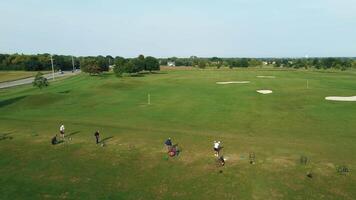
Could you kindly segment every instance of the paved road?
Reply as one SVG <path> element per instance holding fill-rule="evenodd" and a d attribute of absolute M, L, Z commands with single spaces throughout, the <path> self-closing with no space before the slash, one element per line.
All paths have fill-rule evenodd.
<path fill-rule="evenodd" d="M 21 79 L 19 80 L 11 81 L 0 83 L 0 89 L 12 87 L 27 84 L 32 84 L 34 77 L 30 77 L 30 78 Z M 79 74 L 82 71 L 78 70 L 76 72 L 72 73 L 72 71 L 63 71 L 63 73 L 57 72 L 54 74 L 55 78 L 55 79 L 61 77 L 67 76 L 71 76 Z M 54 77 L 52 77 L 52 73 L 48 74 L 46 74 L 43 76 L 49 80 L 50 80 Z"/>

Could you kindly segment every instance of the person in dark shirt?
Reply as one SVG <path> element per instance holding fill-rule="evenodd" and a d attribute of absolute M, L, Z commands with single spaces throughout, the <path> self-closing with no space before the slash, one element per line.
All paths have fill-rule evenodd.
<path fill-rule="evenodd" d="M 221 166 L 224 166 L 225 164 L 225 160 L 223 156 L 220 156 L 218 159 L 219 162 Z"/>
<path fill-rule="evenodd" d="M 167 146 L 168 152 L 172 147 L 172 143 L 171 138 L 168 138 L 165 142 L 166 148 Z"/>
<path fill-rule="evenodd" d="M 56 145 L 58 143 L 57 139 L 57 135 L 56 135 L 52 138 L 51 143 L 52 145 Z"/>
<path fill-rule="evenodd" d="M 94 134 L 94 135 L 96 139 L 96 144 L 99 144 L 99 131 L 97 130 Z"/>

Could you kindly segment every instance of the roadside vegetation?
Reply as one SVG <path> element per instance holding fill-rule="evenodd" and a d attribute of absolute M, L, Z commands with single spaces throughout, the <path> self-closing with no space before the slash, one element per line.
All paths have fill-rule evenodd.
<path fill-rule="evenodd" d="M 83 71 L 92 75 L 96 75 L 109 70 L 113 68 L 118 77 L 124 74 L 136 74 L 143 71 L 154 71 L 159 70 L 159 66 L 188 66 L 202 69 L 209 68 L 236 68 L 259 67 L 294 68 L 295 69 L 332 69 L 341 70 L 356 69 L 356 59 L 351 57 L 349 58 L 334 57 L 326 58 L 265 58 L 221 58 L 217 57 L 205 58 L 193 56 L 186 58 L 179 58 L 175 57 L 165 58 L 155 58 L 151 56 L 147 56 L 141 55 L 136 58 L 126 58 L 119 56 L 114 57 L 110 55 L 104 56 L 83 56 L 77 57 L 69 55 L 52 55 L 55 70 L 71 70 L 74 68 L 79 68 Z M 51 59 L 51 54 L 26 55 L 22 54 L 0 54 L 0 71 L 9 70 L 42 71 L 40 70 L 52 70 Z"/>
<path fill-rule="evenodd" d="M 195 56 L 192 56 L 188 58 L 179 58 L 175 57 L 160 59 L 160 63 L 161 65 L 188 66 L 200 68 L 202 69 L 207 68 L 219 68 L 223 67 L 234 68 L 261 67 L 293 68 L 296 69 L 309 69 L 313 68 L 318 69 L 334 69 L 345 70 L 353 68 L 356 69 L 356 58 L 338 58 L 334 57 L 330 58 L 220 58 L 216 57 L 208 58 L 199 58 Z"/>

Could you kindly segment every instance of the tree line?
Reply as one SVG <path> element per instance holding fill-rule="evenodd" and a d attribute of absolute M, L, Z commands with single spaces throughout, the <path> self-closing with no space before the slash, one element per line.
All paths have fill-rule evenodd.
<path fill-rule="evenodd" d="M 74 65 L 75 68 L 79 68 L 84 72 L 92 74 L 98 74 L 102 72 L 107 71 L 112 67 L 117 75 L 140 73 L 140 71 L 152 71 L 159 70 L 160 66 L 164 66 L 170 63 L 174 63 L 175 66 L 190 66 L 204 69 L 212 67 L 217 68 L 226 67 L 231 68 L 244 67 L 258 67 L 269 66 L 289 68 L 298 68 L 335 69 L 346 70 L 350 68 L 356 68 L 356 58 L 291 58 L 221 58 L 217 57 L 205 58 L 199 58 L 195 56 L 192 56 L 188 58 L 179 58 L 175 57 L 167 58 L 159 58 L 159 59 L 149 56 L 146 57 L 141 55 L 136 58 L 113 57 L 109 55 L 107 56 L 86 56 L 76 57 L 68 55 L 52 55 L 55 70 L 72 70 Z M 52 70 L 51 59 L 51 55 L 46 53 L 44 54 L 31 55 L 17 54 L 0 54 L 0 70 L 14 70 L 41 71 Z"/>
<path fill-rule="evenodd" d="M 130 74 L 137 73 L 143 71 L 155 71 L 160 69 L 159 60 L 151 56 L 144 57 L 146 56 L 141 55 L 136 58 L 126 58 L 118 56 L 115 58 L 109 55 L 107 56 L 96 56 L 76 57 L 68 55 L 52 55 L 54 70 L 71 70 L 74 68 L 80 68 L 84 72 L 91 74 L 99 74 L 109 70 L 111 66 L 113 68 L 115 73 L 119 76 L 126 73 Z M 41 71 L 52 70 L 51 55 L 49 54 L 26 55 L 22 54 L 0 54 L 0 70 L 14 70 L 37 71 Z"/>
<path fill-rule="evenodd" d="M 0 70 L 14 70 L 37 71 L 43 71 L 52 69 L 51 62 L 51 55 L 49 54 L 26 55 L 23 54 L 0 54 Z M 61 69 L 62 70 L 71 70 L 73 67 L 72 56 L 60 55 L 53 55 L 52 57 L 54 64 L 54 69 L 57 70 Z M 75 66 L 79 66 L 79 61 L 77 58 L 73 58 L 74 64 Z"/>
<path fill-rule="evenodd" d="M 175 66 L 188 66 L 201 68 L 212 67 L 220 68 L 223 67 L 233 68 L 240 67 L 253 67 L 272 66 L 276 67 L 297 68 L 305 68 L 328 69 L 332 68 L 336 69 L 345 70 L 353 67 L 356 68 L 356 58 L 332 58 L 334 57 L 326 58 L 220 58 L 216 57 L 208 58 L 200 58 L 193 56 L 189 58 L 179 58 L 175 57 L 160 59 L 160 65 L 167 65 L 173 62 Z"/>
<path fill-rule="evenodd" d="M 352 58 L 333 58 L 329 57 L 331 58 L 314 58 L 292 59 L 279 59 L 269 60 L 268 63 L 272 64 L 276 67 L 281 67 L 294 68 L 298 69 L 299 68 L 309 69 L 307 68 L 326 69 L 331 69 L 331 68 L 335 69 L 346 70 L 356 66 L 356 60 Z"/>
<path fill-rule="evenodd" d="M 121 76 L 125 74 L 136 74 L 143 71 L 147 71 L 151 72 L 160 70 L 159 60 L 154 57 L 150 56 L 145 57 L 144 55 L 140 55 L 136 58 L 126 58 L 118 56 L 114 58 L 108 55 L 104 60 L 104 57 L 98 57 L 82 58 L 80 64 L 82 71 L 91 74 L 100 74 L 101 72 L 108 71 L 111 66 L 114 72 L 117 76 Z"/>
<path fill-rule="evenodd" d="M 190 58 L 179 58 L 175 57 L 167 58 L 160 59 L 160 64 L 163 65 L 167 65 L 172 62 L 173 62 L 175 66 L 189 66 L 201 68 L 212 67 L 220 68 L 223 67 L 227 67 L 231 68 L 238 67 L 253 67 L 260 66 L 262 65 L 262 61 L 261 59 L 251 58 L 220 58 L 216 57 L 206 58 L 199 58 L 195 56 L 191 56 Z"/>

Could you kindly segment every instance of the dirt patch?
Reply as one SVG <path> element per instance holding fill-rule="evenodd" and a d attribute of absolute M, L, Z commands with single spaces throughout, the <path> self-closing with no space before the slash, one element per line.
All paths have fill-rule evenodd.
<path fill-rule="evenodd" d="M 297 163 L 293 160 L 286 158 L 280 157 L 282 158 L 277 158 L 273 159 L 273 162 L 284 167 L 289 167 L 297 165 L 295 164 Z"/>

